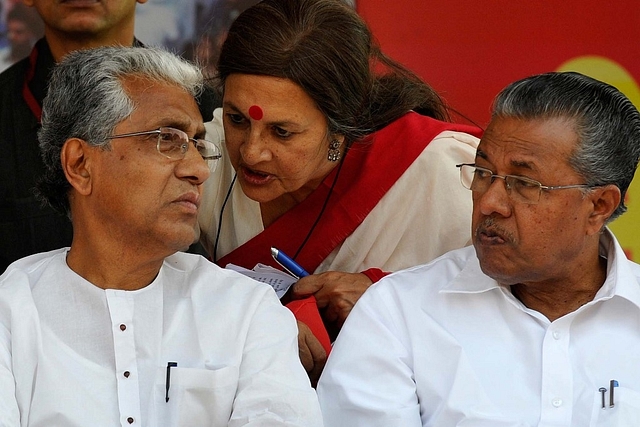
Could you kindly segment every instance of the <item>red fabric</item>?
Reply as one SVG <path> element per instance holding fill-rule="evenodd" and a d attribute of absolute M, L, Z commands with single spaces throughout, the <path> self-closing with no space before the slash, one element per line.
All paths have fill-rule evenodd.
<path fill-rule="evenodd" d="M 434 137 L 446 130 L 456 130 L 480 136 L 482 131 L 475 127 L 443 122 L 411 112 L 363 140 L 353 145 L 347 154 L 339 177 L 325 211 L 307 243 L 296 258 L 297 262 L 309 272 L 314 272 L 321 262 L 358 227 L 380 200 L 420 154 Z M 279 268 L 271 256 L 270 247 L 275 247 L 293 256 L 311 228 L 326 199 L 338 168 L 336 167 L 324 180 L 318 188 L 302 202 L 287 212 L 261 233 L 216 262 L 222 266 L 231 263 L 252 269 L 258 262 Z M 287 305 L 301 321 L 303 317 L 313 323 L 308 325 L 329 351 L 328 336 L 316 307 L 313 299 L 295 302 L 294 306 Z"/>
<path fill-rule="evenodd" d="M 317 307 L 315 298 L 313 296 L 305 299 L 292 301 L 285 306 L 290 309 L 296 318 L 298 320 L 304 323 L 308 326 L 325 350 L 328 356 L 331 349 L 331 341 Z"/>
<path fill-rule="evenodd" d="M 42 108 L 40 104 L 36 99 L 29 87 L 29 84 L 33 78 L 35 74 L 36 60 L 37 62 L 38 54 L 37 46 L 34 46 L 30 54 L 29 59 L 29 66 L 25 74 L 25 78 L 23 84 L 22 94 L 25 101 L 35 117 L 37 118 L 38 122 L 41 122 Z"/>
<path fill-rule="evenodd" d="M 362 273 L 364 274 L 374 283 L 378 281 L 387 275 L 391 273 L 390 272 L 386 272 L 378 268 L 371 268 L 361 272 Z"/>

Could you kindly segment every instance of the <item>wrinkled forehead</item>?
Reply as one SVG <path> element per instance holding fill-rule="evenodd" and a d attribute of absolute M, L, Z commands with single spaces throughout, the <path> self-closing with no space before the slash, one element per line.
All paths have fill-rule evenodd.
<path fill-rule="evenodd" d="M 574 120 L 560 117 L 528 119 L 509 117 L 496 117 L 491 121 L 482 137 L 477 150 L 477 158 L 483 159 L 493 164 L 507 163 L 511 164 L 520 162 L 529 163 L 566 162 L 570 157 L 577 147 L 578 137 Z"/>

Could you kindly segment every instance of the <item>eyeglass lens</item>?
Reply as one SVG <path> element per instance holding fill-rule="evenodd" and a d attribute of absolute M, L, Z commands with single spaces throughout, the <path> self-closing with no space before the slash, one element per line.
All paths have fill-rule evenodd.
<path fill-rule="evenodd" d="M 187 151 L 190 142 L 187 135 L 172 129 L 166 128 L 161 128 L 158 138 L 158 143 L 157 148 L 159 152 L 169 158 L 178 160 L 183 158 Z"/>
<path fill-rule="evenodd" d="M 530 204 L 537 203 L 539 200 L 541 189 L 541 185 L 535 181 L 511 175 L 503 176 L 495 175 L 489 170 L 469 165 L 462 165 L 460 169 L 462 185 L 466 188 L 481 193 L 485 193 L 496 178 L 504 179 L 507 192 L 511 197 L 519 201 Z"/>
<path fill-rule="evenodd" d="M 187 152 L 190 144 L 193 142 L 200 155 L 207 161 L 214 161 L 220 158 L 220 153 L 217 147 L 211 142 L 200 139 L 190 139 L 187 134 L 179 130 L 170 128 L 161 128 L 160 130 L 157 148 L 159 152 L 169 158 L 178 160 L 183 158 Z"/>

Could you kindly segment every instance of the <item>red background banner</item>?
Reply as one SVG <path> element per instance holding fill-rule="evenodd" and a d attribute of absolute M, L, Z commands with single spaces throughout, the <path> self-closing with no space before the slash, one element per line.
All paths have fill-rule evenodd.
<path fill-rule="evenodd" d="M 589 0 L 524 1 L 500 0 L 475 1 L 467 0 L 430 1 L 420 0 L 358 0 L 355 7 L 368 23 L 384 51 L 416 72 L 434 87 L 452 107 L 481 126 L 485 126 L 489 118 L 491 102 L 496 94 L 509 83 L 532 74 L 555 70 L 572 70 L 579 71 L 612 84 L 626 94 L 636 106 L 640 108 L 640 56 L 638 52 L 640 37 L 640 6 L 636 0 L 619 0 L 612 2 Z M 631 258 L 640 261 L 640 178 L 635 178 L 627 197 L 629 211 L 610 226 Z"/>
<path fill-rule="evenodd" d="M 637 52 L 640 39 L 640 4 L 635 0 L 619 0 L 612 2 L 587 0 L 525 1 L 501 0 L 476 1 L 464 0 L 432 1 L 418 0 L 358 0 L 355 7 L 368 23 L 385 52 L 418 73 L 439 91 L 453 107 L 483 125 L 488 121 L 491 99 L 508 83 L 531 74 L 554 70 L 569 59 L 585 55 L 595 55 L 607 57 L 621 65 L 638 80 L 640 76 L 640 57 Z"/>

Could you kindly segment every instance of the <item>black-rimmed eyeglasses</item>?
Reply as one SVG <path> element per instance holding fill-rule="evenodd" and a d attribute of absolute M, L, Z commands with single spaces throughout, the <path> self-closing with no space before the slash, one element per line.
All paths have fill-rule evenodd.
<path fill-rule="evenodd" d="M 110 136 L 108 139 L 113 139 L 158 134 L 156 146 L 157 151 L 164 156 L 173 160 L 180 160 L 184 158 L 189 148 L 190 142 L 194 145 L 199 153 L 206 162 L 211 170 L 214 170 L 217 165 L 217 160 L 222 157 L 219 147 L 215 143 L 203 139 L 193 138 L 189 137 L 184 131 L 170 127 L 160 127 L 159 129 L 146 131 L 127 133 Z"/>
<path fill-rule="evenodd" d="M 596 187 L 586 184 L 582 184 L 551 186 L 544 185 L 537 181 L 527 177 L 515 175 L 499 175 L 495 174 L 490 170 L 485 168 L 479 167 L 474 164 L 460 164 L 456 165 L 460 170 L 460 179 L 463 186 L 468 189 L 475 192 L 482 193 L 487 191 L 497 177 L 504 180 L 507 193 L 513 199 L 519 202 L 530 204 L 538 204 L 542 190 L 548 191 L 553 190 L 580 188 L 591 188 Z"/>

